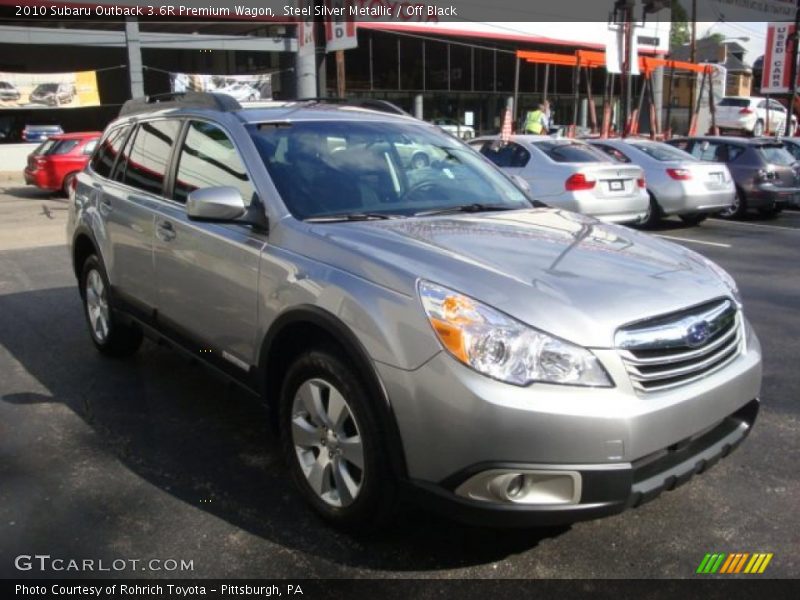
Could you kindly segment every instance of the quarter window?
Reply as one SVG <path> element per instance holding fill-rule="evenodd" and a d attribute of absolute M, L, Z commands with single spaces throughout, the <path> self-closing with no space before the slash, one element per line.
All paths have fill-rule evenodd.
<path fill-rule="evenodd" d="M 124 172 L 121 179 L 124 183 L 155 195 L 162 195 L 164 191 L 164 184 L 171 154 L 180 126 L 178 121 L 163 120 L 165 121 L 150 121 L 141 123 L 137 129 Z"/>
<path fill-rule="evenodd" d="M 91 159 L 91 167 L 94 172 L 103 177 L 109 178 L 117 156 L 120 153 L 128 128 L 121 127 L 110 132 Z"/>
<path fill-rule="evenodd" d="M 190 123 L 180 154 L 173 196 L 176 201 L 185 203 L 190 193 L 195 190 L 209 187 L 228 186 L 237 188 L 240 192 L 245 204 L 249 205 L 253 198 L 255 190 L 247 174 L 245 166 L 232 142 L 225 132 L 215 125 L 204 122 L 195 121 Z"/>

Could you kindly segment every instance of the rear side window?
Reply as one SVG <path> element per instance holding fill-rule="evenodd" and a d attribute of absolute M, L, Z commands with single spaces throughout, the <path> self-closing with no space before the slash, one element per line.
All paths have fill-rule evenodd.
<path fill-rule="evenodd" d="M 164 185 L 172 149 L 175 143 L 180 127 L 180 122 L 172 120 L 143 122 L 138 126 L 122 178 L 123 183 L 155 195 L 164 195 Z"/>
<path fill-rule="evenodd" d="M 530 158 L 530 154 L 525 148 L 518 144 L 514 143 L 503 144 L 499 142 L 486 142 L 480 150 L 480 152 L 495 164 L 500 167 L 520 168 L 526 166 Z"/>
<path fill-rule="evenodd" d="M 173 195 L 174 200 L 185 203 L 190 193 L 195 190 L 209 187 L 232 186 L 239 190 L 246 206 L 252 202 L 255 190 L 249 178 L 243 162 L 231 140 L 223 130 L 215 125 L 205 122 L 193 121 L 189 125 L 180 153 Z"/>
<path fill-rule="evenodd" d="M 727 148 L 725 144 L 703 140 L 695 143 L 692 149 L 691 154 L 696 158 L 704 161 L 727 162 L 728 158 Z"/>
<path fill-rule="evenodd" d="M 65 140 L 57 140 L 50 150 L 46 154 L 53 155 L 62 155 L 68 153 L 78 146 L 80 140 L 69 139 Z"/>
<path fill-rule="evenodd" d="M 795 158 L 783 146 L 775 145 L 768 146 L 761 146 L 756 149 L 758 153 L 767 163 L 775 165 L 786 166 L 793 164 L 795 162 Z"/>
<path fill-rule="evenodd" d="M 744 107 L 748 107 L 750 104 L 750 99 L 746 98 L 735 98 L 730 97 L 724 98 L 717 104 L 717 106 Z"/>
<path fill-rule="evenodd" d="M 55 143 L 55 140 L 47 140 L 36 148 L 32 154 L 37 156 L 46 155 Z"/>
<path fill-rule="evenodd" d="M 602 144 L 597 144 L 593 146 L 597 148 L 603 152 L 617 161 L 623 163 L 631 163 L 630 159 L 620 150 L 614 147 Z"/>
<path fill-rule="evenodd" d="M 556 162 L 563 163 L 580 163 L 609 162 L 609 157 L 602 152 L 586 144 L 571 142 L 542 142 L 536 144 L 538 148 L 544 152 L 547 156 Z"/>
<path fill-rule="evenodd" d="M 127 127 L 121 127 L 110 132 L 91 159 L 91 166 L 92 170 L 102 177 L 109 178 L 117 156 L 120 152 L 128 129 Z"/>

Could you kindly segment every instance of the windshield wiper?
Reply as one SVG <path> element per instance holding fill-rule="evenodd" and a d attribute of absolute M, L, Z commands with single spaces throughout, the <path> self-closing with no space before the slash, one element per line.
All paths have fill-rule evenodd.
<path fill-rule="evenodd" d="M 504 205 L 492 204 L 472 203 L 418 212 L 414 213 L 414 217 L 442 215 L 458 213 L 468 213 L 491 212 L 497 211 L 518 210 L 518 207 L 512 207 Z"/>
<path fill-rule="evenodd" d="M 346 213 L 326 215 L 308 218 L 304 219 L 305 222 L 318 223 L 353 221 L 383 220 L 401 218 L 401 215 L 397 215 L 381 213 L 365 213 Z"/>

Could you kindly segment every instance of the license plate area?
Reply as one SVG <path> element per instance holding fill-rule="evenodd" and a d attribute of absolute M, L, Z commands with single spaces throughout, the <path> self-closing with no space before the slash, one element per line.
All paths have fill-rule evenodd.
<path fill-rule="evenodd" d="M 624 180 L 610 180 L 608 183 L 610 191 L 624 191 Z"/>

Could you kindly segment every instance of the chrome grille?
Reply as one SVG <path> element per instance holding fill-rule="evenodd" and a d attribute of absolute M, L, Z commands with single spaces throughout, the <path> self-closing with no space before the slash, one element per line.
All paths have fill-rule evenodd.
<path fill-rule="evenodd" d="M 741 353 L 743 341 L 743 329 L 741 316 L 735 304 L 730 299 L 722 299 L 676 313 L 634 324 L 619 330 L 615 337 L 615 343 L 634 387 L 638 392 L 646 393 L 673 388 L 695 381 L 729 364 Z"/>

